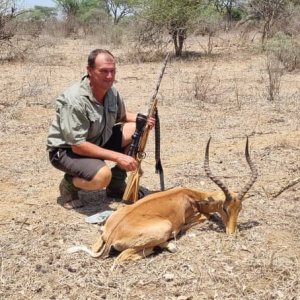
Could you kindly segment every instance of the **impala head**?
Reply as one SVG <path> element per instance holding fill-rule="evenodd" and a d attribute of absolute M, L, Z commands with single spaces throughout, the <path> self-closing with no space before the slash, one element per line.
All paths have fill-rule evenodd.
<path fill-rule="evenodd" d="M 218 209 L 224 224 L 226 228 L 226 233 L 231 234 L 235 233 L 237 226 L 237 221 L 239 213 L 242 208 L 242 202 L 245 195 L 249 190 L 252 186 L 256 180 L 258 175 L 257 170 L 250 158 L 249 151 L 248 140 L 247 136 L 245 151 L 245 156 L 248 164 L 251 170 L 251 177 L 249 181 L 239 193 L 234 193 L 230 192 L 226 185 L 219 179 L 213 175 L 210 169 L 209 164 L 209 147 L 211 139 L 209 139 L 206 147 L 205 156 L 204 167 L 206 174 L 223 192 L 225 196 L 225 201 L 220 203 Z"/>

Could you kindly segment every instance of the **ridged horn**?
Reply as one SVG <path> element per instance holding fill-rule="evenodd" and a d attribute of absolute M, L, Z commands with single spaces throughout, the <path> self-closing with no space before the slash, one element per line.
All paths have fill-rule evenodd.
<path fill-rule="evenodd" d="M 211 138 L 211 136 L 207 142 L 205 154 L 204 169 L 207 176 L 223 191 L 225 195 L 226 199 L 230 201 L 232 198 L 232 197 L 228 189 L 225 184 L 223 184 L 221 180 L 214 176 L 211 171 L 209 165 L 209 149 Z"/>
<path fill-rule="evenodd" d="M 252 161 L 251 161 L 249 153 L 249 146 L 248 135 L 247 137 L 245 151 L 245 156 L 248 164 L 251 170 L 251 178 L 249 181 L 241 191 L 240 191 L 238 195 L 238 199 L 242 201 L 242 200 L 245 195 L 255 182 L 257 180 L 258 174 L 256 167 Z"/>

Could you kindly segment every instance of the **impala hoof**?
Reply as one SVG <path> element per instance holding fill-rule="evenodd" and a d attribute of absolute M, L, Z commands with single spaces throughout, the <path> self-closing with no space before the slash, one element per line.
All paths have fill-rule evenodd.
<path fill-rule="evenodd" d="M 175 243 L 170 242 L 170 244 L 169 242 L 166 248 L 169 252 L 173 253 L 177 252 L 177 247 Z"/>

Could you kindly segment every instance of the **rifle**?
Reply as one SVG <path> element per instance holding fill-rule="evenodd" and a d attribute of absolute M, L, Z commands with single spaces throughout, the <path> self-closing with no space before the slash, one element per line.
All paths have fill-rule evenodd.
<path fill-rule="evenodd" d="M 156 86 L 155 91 L 150 101 L 150 107 L 147 116 L 140 114 L 137 115 L 136 124 L 136 129 L 134 134 L 132 137 L 132 142 L 129 148 L 128 154 L 136 159 L 138 163 L 137 169 L 130 174 L 123 196 L 123 201 L 129 201 L 136 202 L 138 199 L 139 185 L 140 177 L 142 176 L 142 172 L 141 165 L 142 161 L 145 157 L 145 149 L 149 134 L 150 128 L 147 123 L 148 118 L 152 117 L 156 117 L 156 126 L 155 131 L 158 132 L 157 125 L 159 126 L 159 121 L 157 111 L 157 96 L 161 81 L 169 58 L 169 54 L 166 55 Z M 161 190 L 164 190 L 163 170 L 161 164 L 160 159 L 157 159 L 156 166 L 156 172 L 160 173 L 160 178 Z"/>

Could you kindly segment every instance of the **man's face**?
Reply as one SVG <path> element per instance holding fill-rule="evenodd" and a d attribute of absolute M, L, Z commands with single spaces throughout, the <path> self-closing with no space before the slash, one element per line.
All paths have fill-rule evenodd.
<path fill-rule="evenodd" d="M 106 91 L 110 89 L 114 83 L 116 71 L 115 60 L 109 54 L 103 53 L 101 53 L 97 55 L 95 62 L 95 68 L 87 67 L 88 74 L 90 79 L 91 85 L 98 89 L 102 89 Z"/>

